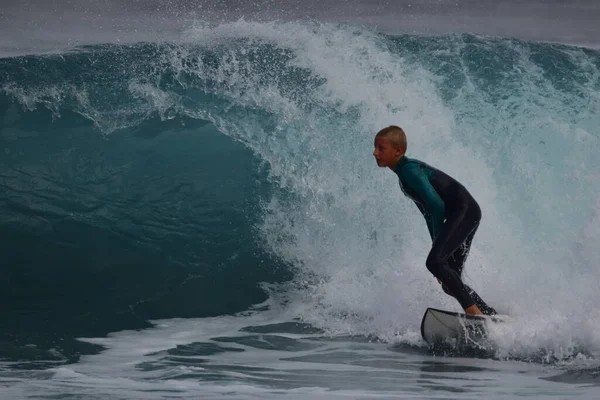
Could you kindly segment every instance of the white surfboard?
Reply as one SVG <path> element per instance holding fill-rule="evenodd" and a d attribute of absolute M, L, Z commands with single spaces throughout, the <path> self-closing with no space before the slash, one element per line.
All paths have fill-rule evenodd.
<path fill-rule="evenodd" d="M 482 344 L 487 335 L 487 324 L 502 321 L 499 318 L 486 316 L 474 316 L 431 308 L 428 308 L 423 317 L 421 325 L 421 333 L 424 340 L 429 344 L 446 343 Z"/>

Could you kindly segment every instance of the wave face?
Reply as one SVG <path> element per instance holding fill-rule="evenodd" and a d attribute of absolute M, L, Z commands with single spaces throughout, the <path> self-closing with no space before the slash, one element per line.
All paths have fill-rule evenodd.
<path fill-rule="evenodd" d="M 559 358 L 581 352 L 594 358 L 600 349 L 596 310 L 600 231 L 600 161 L 596 154 L 600 136 L 600 53 L 582 48 L 462 35 L 430 37 L 385 35 L 362 28 L 324 23 L 257 23 L 242 21 L 210 27 L 196 24 L 179 43 L 89 46 L 54 55 L 35 55 L 0 59 L 1 171 L 0 234 L 4 258 L 0 291 L 2 304 L 12 304 L 3 330 L 25 343 L 37 338 L 83 335 L 147 326 L 147 319 L 216 316 L 243 310 L 269 297 L 289 307 L 293 315 L 331 333 L 373 335 L 386 340 L 413 340 L 424 307 L 458 308 L 454 301 L 444 295 L 423 265 L 430 246 L 426 228 L 414 205 L 402 196 L 393 172 L 378 169 L 371 155 L 374 132 L 390 124 L 400 124 L 408 133 L 410 156 L 427 161 L 459 179 L 482 205 L 483 219 L 468 262 L 465 279 L 492 305 L 528 323 L 526 336 L 521 328 L 503 332 L 498 339 L 507 353 L 536 354 Z"/>

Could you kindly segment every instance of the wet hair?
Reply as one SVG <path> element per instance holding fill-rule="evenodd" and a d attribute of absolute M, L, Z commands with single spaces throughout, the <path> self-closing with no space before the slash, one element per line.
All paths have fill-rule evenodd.
<path fill-rule="evenodd" d="M 393 144 L 401 148 L 405 153 L 407 149 L 407 142 L 406 135 L 402 128 L 394 125 L 391 125 L 382 129 L 376 134 L 376 138 L 383 138 L 389 141 Z"/>

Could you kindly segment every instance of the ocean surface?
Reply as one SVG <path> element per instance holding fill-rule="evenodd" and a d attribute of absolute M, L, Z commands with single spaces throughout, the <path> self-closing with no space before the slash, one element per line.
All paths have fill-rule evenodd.
<path fill-rule="evenodd" d="M 131 2 L 83 3 L 7 2 L 0 18 L 6 29 L 0 49 L 0 399 L 425 399 L 600 398 L 600 389 L 600 109 L 600 54 L 598 47 L 600 8 L 593 2 L 442 2 L 361 2 L 354 0 L 282 7 L 282 3 Z M 488 302 L 511 319 L 492 328 L 487 347 L 449 346 L 432 349 L 421 339 L 420 321 L 427 306 L 460 312 L 459 303 L 445 295 L 424 264 L 431 243 L 421 214 L 401 193 L 394 173 L 377 167 L 372 155 L 374 133 L 391 123 L 402 126 L 408 134 L 408 155 L 430 163 L 461 181 L 478 201 L 484 214 L 462 277 Z"/>

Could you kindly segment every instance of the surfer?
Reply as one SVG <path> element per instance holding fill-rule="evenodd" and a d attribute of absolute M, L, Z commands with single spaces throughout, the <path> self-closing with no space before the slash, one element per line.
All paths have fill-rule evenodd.
<path fill-rule="evenodd" d="M 406 157 L 407 142 L 405 132 L 399 126 L 389 126 L 379 131 L 375 137 L 373 154 L 379 167 L 388 167 L 398 175 L 401 189 L 406 196 L 413 200 L 425 219 L 433 244 L 426 261 L 427 269 L 435 276 L 445 292 L 457 299 L 467 315 L 493 315 L 497 312 L 485 303 L 475 291 L 461 281 L 461 275 L 471 244 L 481 218 L 481 211 L 479 205 L 462 184 L 438 169 L 432 167 L 421 161 Z"/>

